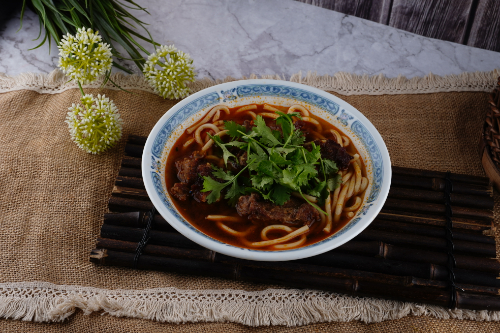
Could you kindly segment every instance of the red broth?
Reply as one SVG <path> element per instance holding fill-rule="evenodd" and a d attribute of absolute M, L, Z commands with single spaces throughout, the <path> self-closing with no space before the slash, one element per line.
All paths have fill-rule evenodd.
<path fill-rule="evenodd" d="M 185 219 L 200 231 L 209 236 L 222 242 L 244 248 L 253 248 L 247 243 L 261 241 L 261 230 L 268 224 L 264 223 L 254 223 L 245 217 L 241 218 L 244 222 L 222 222 L 226 225 L 236 231 L 244 231 L 254 226 L 254 231 L 245 236 L 247 242 L 242 241 L 241 237 L 234 236 L 222 230 L 215 221 L 206 219 L 207 215 L 222 215 L 239 217 L 235 207 L 230 207 L 223 197 L 220 201 L 211 204 L 198 202 L 191 197 L 186 201 L 181 201 L 170 195 L 177 209 Z M 166 183 L 169 193 L 174 184 L 179 182 L 175 162 L 189 156 L 195 151 L 200 151 L 202 147 L 197 142 L 193 142 L 186 148 L 182 147 L 186 142 L 194 137 L 194 132 L 189 134 L 185 131 L 177 140 L 168 156 L 165 171 Z M 352 218 L 342 217 L 339 222 L 333 224 L 331 232 L 327 233 L 317 227 L 322 223 L 314 223 L 311 227 L 306 240 L 300 247 L 306 246 L 323 240 L 334 234 L 347 224 Z M 230 109 L 230 115 L 220 111 L 220 120 L 233 120 L 241 125 L 246 120 L 253 120 L 248 112 L 234 113 L 242 106 Z M 335 139 L 335 135 L 330 132 L 331 128 L 346 137 L 342 131 L 319 117 L 309 115 L 320 123 L 323 129 L 322 134 L 328 139 Z M 286 232 L 273 230 L 267 234 L 270 240 L 284 236 Z M 208 155 L 222 156 L 222 151 L 214 144 L 207 152 Z M 346 149 L 351 156 L 358 153 L 351 142 Z M 269 111 L 263 109 L 263 105 L 257 105 L 257 109 L 250 110 L 256 114 Z M 358 162 L 362 171 L 362 175 L 366 178 L 366 171 L 361 157 Z M 316 130 L 315 124 L 307 123 L 305 130 L 309 132 Z M 275 250 L 273 246 L 254 248 L 263 251 Z M 317 139 L 313 134 L 309 133 L 306 137 L 306 142 Z M 354 202 L 354 195 L 344 205 L 351 206 Z M 286 113 L 288 107 L 272 106 Z M 296 242 L 300 238 L 297 237 L 283 244 Z M 223 141 L 227 142 L 231 139 L 227 136 L 223 136 Z M 206 131 L 201 136 L 205 143 Z M 265 118 L 267 123 L 271 122 L 273 118 Z M 363 200 L 364 193 L 358 194 Z"/>

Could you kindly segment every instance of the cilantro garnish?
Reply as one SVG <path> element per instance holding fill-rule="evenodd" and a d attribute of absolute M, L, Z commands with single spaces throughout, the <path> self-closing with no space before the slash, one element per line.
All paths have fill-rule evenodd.
<path fill-rule="evenodd" d="M 240 195 L 251 192 L 257 192 L 265 199 L 281 206 L 289 200 L 292 192 L 298 192 L 314 207 L 324 213 L 317 205 L 309 201 L 303 194 L 307 194 L 318 198 L 319 203 L 323 204 L 329 192 L 340 186 L 341 179 L 335 162 L 321 157 L 320 147 L 313 142 L 304 147 L 305 136 L 301 131 L 295 128 L 292 117 L 301 118 L 300 113 L 286 114 L 278 111 L 279 116 L 276 120 L 276 124 L 281 127 L 281 131 L 273 130 L 267 126 L 264 118 L 258 115 L 254 126 L 249 130 L 234 121 L 226 121 L 224 125 L 232 141 L 225 144 L 219 136 L 210 136 L 222 151 L 222 155 L 227 168 L 228 159 L 232 158 L 238 162 L 234 152 L 230 147 L 235 147 L 246 153 L 246 166 L 235 175 L 220 168 L 214 167 L 213 175 L 218 181 L 210 177 L 204 176 L 203 192 L 211 191 L 207 198 L 207 203 L 213 203 L 221 198 L 221 192 L 227 188 L 224 198 L 229 200 L 230 204 L 235 205 Z M 248 178 L 241 175 L 245 171 Z"/>

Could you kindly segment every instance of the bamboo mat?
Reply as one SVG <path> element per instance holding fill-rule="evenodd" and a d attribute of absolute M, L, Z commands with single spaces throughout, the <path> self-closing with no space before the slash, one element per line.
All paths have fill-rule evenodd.
<path fill-rule="evenodd" d="M 279 290 L 275 287 L 216 279 L 92 265 L 87 258 L 95 244 L 123 154 L 125 139 L 118 147 L 99 156 L 86 154 L 70 141 L 65 119 L 68 106 L 78 101 L 79 90 L 62 87 L 64 82 L 56 75 L 46 77 L 25 75 L 22 79 L 0 78 L 0 231 L 0 316 L 27 320 L 2 320 L 2 331 L 60 331 L 143 332 L 221 331 L 242 332 L 260 329 L 242 325 L 287 325 L 296 327 L 271 326 L 261 330 L 273 332 L 287 331 L 436 332 L 500 331 L 500 313 L 464 311 L 371 299 L 358 299 L 311 291 Z M 417 80 L 360 78 L 344 74 L 331 78 L 309 76 L 303 82 L 332 92 L 365 114 L 380 132 L 388 147 L 393 163 L 399 166 L 484 176 L 477 147 L 486 108 L 488 91 L 492 89 L 499 73 L 495 73 L 471 74 L 445 78 L 429 77 Z M 176 101 L 166 101 L 138 86 L 125 86 L 136 91 L 132 94 L 110 89 L 89 89 L 93 94 L 104 93 L 114 100 L 124 120 L 124 134 L 147 135 L 154 124 Z M 148 308 L 148 297 L 165 306 L 159 310 Z M 200 89 L 214 82 L 200 81 L 194 87 Z M 212 323 L 190 323 L 180 327 L 174 322 L 214 322 Z M 65 320 L 61 322 L 47 324 L 32 322 Z M 498 224 L 498 206 L 494 212 Z M 344 94 L 335 93 L 341 86 Z"/>

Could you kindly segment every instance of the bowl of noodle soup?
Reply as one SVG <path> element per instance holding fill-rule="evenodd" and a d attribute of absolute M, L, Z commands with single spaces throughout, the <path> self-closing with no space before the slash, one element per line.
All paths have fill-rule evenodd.
<path fill-rule="evenodd" d="M 188 97 L 174 106 L 157 122 L 147 139 L 142 158 L 142 172 L 146 190 L 157 211 L 179 232 L 193 241 L 218 253 L 249 260 L 270 261 L 294 260 L 320 254 L 335 248 L 355 237 L 369 225 L 380 211 L 387 197 L 391 179 L 391 163 L 385 143 L 376 129 L 359 111 L 341 99 L 318 89 L 295 83 L 273 80 L 246 80 L 221 84 L 203 90 Z M 344 156 L 344 160 L 332 174 L 338 182 L 321 193 L 326 193 L 322 200 L 301 191 L 287 190 L 291 199 L 280 206 L 266 202 L 265 193 L 257 191 L 241 192 L 236 204 L 229 205 L 224 198 L 230 187 L 225 188 L 217 200 L 207 198 L 212 191 L 204 191 L 207 175 L 220 183 L 232 184 L 229 176 L 224 181 L 212 175 L 213 170 L 229 168 L 223 159 L 221 145 L 235 139 L 228 134 L 227 121 L 247 126 L 248 132 L 239 139 L 240 143 L 250 142 L 253 130 L 260 121 L 270 127 L 275 136 L 279 138 L 279 128 L 274 127 L 280 114 L 284 120 L 286 114 L 290 114 L 292 128 L 301 128 L 304 136 L 302 155 L 317 148 L 323 158 Z M 248 153 L 234 154 L 235 171 L 226 173 L 232 176 L 252 172 L 251 145 L 247 143 Z M 282 141 L 286 141 L 286 131 L 281 129 Z M 327 180 L 318 175 L 315 181 Z M 321 159 L 316 168 L 324 167 Z M 346 163 L 344 153 L 350 155 Z M 197 164 L 195 169 L 186 168 Z M 292 166 L 284 165 L 283 170 Z M 268 193 L 278 192 L 277 188 Z"/>

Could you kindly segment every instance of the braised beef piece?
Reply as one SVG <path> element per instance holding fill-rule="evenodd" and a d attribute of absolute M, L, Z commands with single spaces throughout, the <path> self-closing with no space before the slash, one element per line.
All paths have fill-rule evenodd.
<path fill-rule="evenodd" d="M 319 212 L 309 204 L 293 198 L 283 205 L 281 206 L 268 202 L 260 200 L 260 195 L 253 193 L 250 195 L 242 196 L 240 197 L 236 206 L 237 211 L 240 216 L 248 216 L 249 220 L 264 221 L 276 221 L 287 225 L 298 226 L 302 226 L 306 225 L 310 227 L 312 224 L 321 220 Z"/>
<path fill-rule="evenodd" d="M 282 136 L 282 130 L 281 126 L 277 124 L 275 119 L 273 119 L 266 122 L 266 123 L 269 128 L 273 131 L 279 131 Z"/>
<path fill-rule="evenodd" d="M 296 130 L 300 130 L 304 135 L 306 135 L 310 132 L 308 132 L 306 127 L 307 123 L 301 120 L 298 120 L 294 122 L 294 126 Z"/>
<path fill-rule="evenodd" d="M 255 127 L 254 121 L 252 120 L 244 120 L 243 124 L 241 125 L 244 126 L 247 132 L 247 133 L 254 127 Z"/>
<path fill-rule="evenodd" d="M 171 194 L 176 198 L 181 201 L 184 201 L 188 199 L 190 194 L 191 189 L 189 185 L 184 183 L 176 183 L 171 189 Z"/>
<path fill-rule="evenodd" d="M 198 176 L 195 181 L 191 188 L 191 193 L 194 199 L 198 202 L 206 202 L 208 195 L 212 192 L 201 192 L 203 189 L 204 176 L 208 176 L 216 180 L 221 182 L 222 181 L 213 176 L 213 171 L 211 163 L 204 163 L 197 166 L 196 172 Z"/>
<path fill-rule="evenodd" d="M 197 168 L 200 163 L 206 154 L 196 151 L 191 155 L 181 160 L 175 162 L 176 167 L 178 171 L 177 176 L 182 183 L 189 184 L 193 183 L 196 179 L 197 175 Z"/>
<path fill-rule="evenodd" d="M 336 164 L 339 170 L 346 170 L 350 163 L 350 161 L 353 157 L 347 153 L 346 149 L 342 147 L 336 142 L 330 139 L 324 140 L 315 140 L 314 143 L 320 146 L 320 150 L 322 158 L 327 159 L 333 160 Z M 306 149 L 310 150 L 312 149 L 310 145 L 306 145 Z"/>

